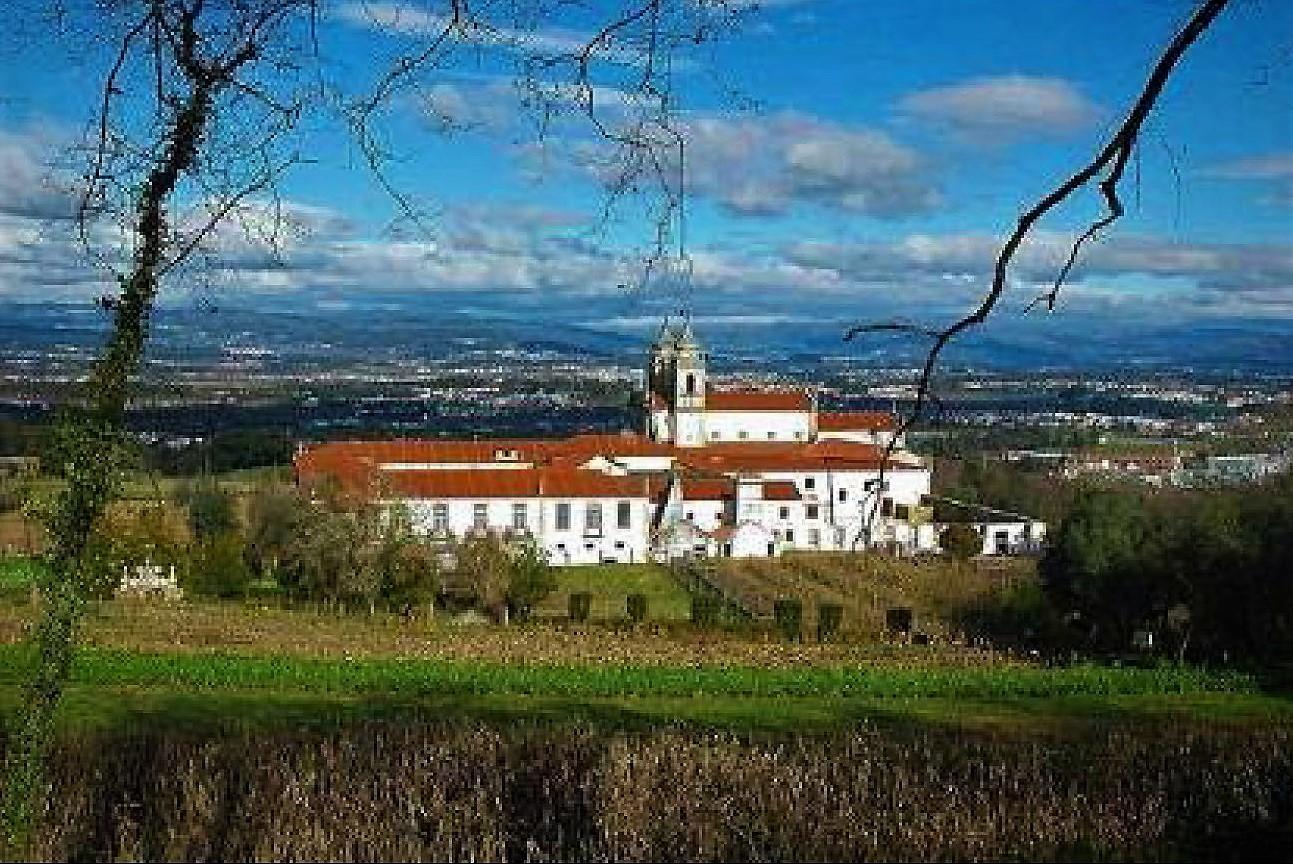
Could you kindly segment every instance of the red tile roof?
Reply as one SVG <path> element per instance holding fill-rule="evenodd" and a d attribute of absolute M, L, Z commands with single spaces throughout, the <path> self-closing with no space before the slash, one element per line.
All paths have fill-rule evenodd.
<path fill-rule="evenodd" d="M 765 500 L 800 500 L 801 496 L 794 482 L 788 481 L 770 481 L 763 483 L 763 496 Z"/>
<path fill-rule="evenodd" d="M 812 404 L 807 393 L 800 391 L 760 391 L 756 390 L 734 391 L 710 390 L 706 396 L 706 411 L 716 411 L 805 412 L 811 410 Z"/>
<path fill-rule="evenodd" d="M 734 497 L 736 489 L 736 481 L 730 478 L 684 478 L 682 482 L 682 496 L 684 500 L 694 501 L 713 500 L 725 500 Z M 795 484 L 790 481 L 767 481 L 762 483 L 762 495 L 765 500 L 800 500 L 801 496 Z"/>
<path fill-rule="evenodd" d="M 741 471 L 854 470 L 878 470 L 884 458 L 884 448 L 871 444 L 843 441 L 820 441 L 806 444 L 786 442 L 725 443 L 687 450 L 679 450 L 677 456 L 679 463 L 694 470 L 718 473 L 731 473 Z M 917 467 L 890 460 L 889 470 Z"/>
<path fill-rule="evenodd" d="M 734 481 L 729 478 L 684 478 L 682 482 L 682 496 L 684 500 L 700 501 L 705 500 L 721 500 L 733 497 L 735 491 L 734 486 Z"/>
<path fill-rule="evenodd" d="M 385 441 L 340 441 L 311 445 L 296 456 L 297 470 L 314 465 L 328 465 L 338 461 L 362 460 L 375 466 L 393 463 L 423 463 L 434 464 L 514 462 L 544 464 L 575 459 L 587 460 L 596 456 L 667 456 L 673 453 L 671 445 L 655 443 L 637 433 L 623 434 L 582 434 L 563 439 L 496 439 L 476 441 L 426 439 L 405 439 Z"/>
<path fill-rule="evenodd" d="M 891 412 L 875 411 L 860 411 L 856 412 L 821 412 L 818 416 L 818 430 L 823 431 L 841 431 L 864 430 L 891 431 L 897 428 L 897 418 Z"/>
<path fill-rule="evenodd" d="M 388 471 L 339 477 L 344 482 L 368 484 L 367 492 L 375 497 L 434 499 L 467 498 L 471 499 L 570 498 L 647 498 L 647 486 L 642 477 L 612 476 L 590 471 L 539 468 L 507 470 L 457 469 Z"/>
<path fill-rule="evenodd" d="M 883 447 L 847 441 L 789 442 L 726 442 L 688 450 L 655 443 L 637 435 L 581 435 L 566 439 L 512 439 L 485 441 L 409 440 L 332 442 L 303 449 L 294 460 L 298 479 L 304 485 L 318 484 L 331 478 L 350 494 L 390 494 L 405 497 L 640 497 L 664 491 L 661 475 L 652 476 L 649 490 L 642 476 L 628 477 L 608 475 L 577 467 L 595 456 L 674 456 L 678 467 L 710 476 L 684 480 L 684 496 L 695 500 L 716 499 L 732 495 L 732 480 L 718 475 L 765 471 L 877 470 L 884 458 Z M 497 467 L 384 470 L 383 465 L 400 462 L 442 464 L 497 463 Z M 790 500 L 799 497 L 792 483 L 765 482 L 764 498 Z M 889 471 L 919 467 L 890 460 Z M 507 453 L 509 458 L 499 462 L 499 453 Z M 518 462 L 532 467 L 513 467 Z"/>

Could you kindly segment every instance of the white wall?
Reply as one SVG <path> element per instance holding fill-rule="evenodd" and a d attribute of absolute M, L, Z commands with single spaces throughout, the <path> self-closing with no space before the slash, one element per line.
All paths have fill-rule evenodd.
<path fill-rule="evenodd" d="M 698 410 L 684 410 L 673 413 L 673 441 L 677 447 L 700 447 L 705 443 L 705 413 Z"/>
<path fill-rule="evenodd" d="M 982 555 L 1014 554 L 1034 554 L 1041 551 L 1046 532 L 1045 522 L 1035 521 L 983 522 L 974 525 L 983 538 Z"/>
<path fill-rule="evenodd" d="M 720 411 L 706 410 L 704 430 L 706 443 L 749 441 L 807 442 L 811 440 L 811 413 L 788 411 L 769 412 L 749 411 Z"/>
<path fill-rule="evenodd" d="M 651 516 L 650 503 L 644 498 L 618 499 L 551 499 L 547 498 L 509 499 L 455 499 L 412 499 L 401 502 L 407 507 L 415 529 L 423 533 L 432 533 L 435 503 L 445 503 L 448 510 L 448 530 L 454 537 L 461 537 L 474 530 L 475 504 L 485 504 L 488 530 L 503 532 L 513 530 L 513 504 L 524 503 L 527 507 L 527 526 L 553 565 L 597 563 L 604 560 L 638 562 L 647 560 L 647 541 Z M 585 529 L 587 506 L 599 502 L 602 510 L 602 529 L 599 536 L 589 535 Z M 560 500 L 569 503 L 571 514 L 569 530 L 557 530 L 557 505 Z M 619 528 L 617 507 L 622 500 L 630 503 L 630 524 L 628 528 Z"/>
<path fill-rule="evenodd" d="M 872 444 L 887 447 L 893 437 L 893 432 L 888 430 L 860 430 L 819 430 L 817 436 L 818 440 L 836 440 Z"/>

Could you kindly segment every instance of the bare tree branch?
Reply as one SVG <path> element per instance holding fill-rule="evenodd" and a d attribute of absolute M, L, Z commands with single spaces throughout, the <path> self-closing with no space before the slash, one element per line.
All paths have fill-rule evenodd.
<path fill-rule="evenodd" d="M 1198 6 L 1162 52 L 1123 121 L 1094 159 L 1045 195 L 1021 215 L 1016 226 L 1003 244 L 996 259 L 991 286 L 975 309 L 942 330 L 924 332 L 934 340 L 927 352 L 918 381 L 914 406 L 908 416 L 903 419 L 885 452 L 881 465 L 881 479 L 900 439 L 920 418 L 930 393 L 932 377 L 942 352 L 951 341 L 969 329 L 982 325 L 993 311 L 1005 290 L 1010 267 L 1021 245 L 1042 218 L 1107 169 L 1098 187 L 1107 211 L 1078 236 L 1051 289 L 1030 304 L 1030 308 L 1043 301 L 1052 310 L 1060 291 L 1085 243 L 1123 216 L 1124 210 L 1117 188 L 1146 121 L 1180 60 L 1228 4 L 1229 0 L 1207 0 Z M 879 505 L 878 496 L 867 522 L 871 525 Z"/>

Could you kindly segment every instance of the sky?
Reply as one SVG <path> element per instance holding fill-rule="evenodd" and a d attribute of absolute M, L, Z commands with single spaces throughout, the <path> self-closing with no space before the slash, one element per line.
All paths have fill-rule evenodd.
<path fill-rule="evenodd" d="M 649 327 L 666 311 L 686 306 L 699 320 L 766 325 L 898 319 L 930 325 L 947 322 L 983 292 L 999 244 L 1021 211 L 1094 154 L 1128 107 L 1163 45 L 1193 7 L 1187 0 L 773 0 L 759 4 L 736 0 L 740 20 L 669 53 L 669 123 L 685 140 L 682 182 L 686 231 L 670 221 L 669 255 L 648 273 L 661 195 L 646 176 L 638 193 L 616 198 L 606 190 L 618 163 L 571 96 L 568 64 L 525 76 L 559 111 L 541 133 L 531 89 L 517 84 L 518 65 L 535 51 L 557 56 L 578 50 L 625 2 L 562 5 L 541 18 L 516 17 L 517 3 L 479 4 L 498 28 L 490 37 L 460 41 L 439 65 L 385 102 L 374 126 L 387 155 L 378 179 L 336 110 L 308 114 L 289 146 L 302 161 L 283 173 L 276 197 L 251 195 L 203 244 L 202 266 L 173 273 L 161 302 L 182 304 L 208 293 L 332 308 L 376 296 L 400 304 L 509 309 L 526 316 L 632 331 Z M 1293 4 L 1282 0 L 1235 0 L 1185 58 L 1149 123 L 1123 187 L 1128 214 L 1084 254 L 1056 311 L 1069 335 L 1103 323 L 1260 323 L 1293 328 Z M 108 290 L 104 261 L 120 255 L 120 237 L 107 225 L 94 233 L 98 263 L 76 239 L 69 216 L 104 73 L 113 58 L 105 43 L 58 40 L 37 20 L 13 20 L 0 53 L 0 304 L 38 300 L 83 302 Z M 419 49 L 438 30 L 447 1 L 353 2 L 325 2 L 318 28 L 322 77 L 350 95 L 366 92 L 400 55 Z M 1093 189 L 1048 218 L 1021 252 L 1000 314 L 1018 328 L 1047 315 L 1022 311 L 1053 277 L 1075 235 L 1102 212 Z M 607 42 L 591 68 L 600 120 L 615 130 L 643 104 L 625 94 L 643 67 L 632 45 Z M 290 229 L 270 249 L 262 230 L 271 212 L 285 215 Z M 188 189 L 180 226 L 210 202 Z M 408 219 L 391 188 L 420 215 Z"/>

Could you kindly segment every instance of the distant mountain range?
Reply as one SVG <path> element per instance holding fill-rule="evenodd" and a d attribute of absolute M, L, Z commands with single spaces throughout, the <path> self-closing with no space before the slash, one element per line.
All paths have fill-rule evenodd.
<path fill-rule="evenodd" d="M 415 298 L 375 297 L 304 303 L 298 298 L 257 298 L 253 307 L 236 298 L 160 309 L 155 316 L 152 359 L 198 365 L 228 357 L 230 351 L 268 352 L 274 365 L 333 366 L 359 362 L 431 360 L 506 349 L 637 362 L 663 313 L 657 306 L 630 306 L 621 298 L 522 298 L 493 295 L 423 295 Z M 1293 321 L 1272 319 L 1216 319 L 1166 323 L 1057 313 L 1033 316 L 1003 315 L 951 346 L 945 358 L 949 365 L 1009 371 L 1040 370 L 1194 369 L 1202 372 L 1293 373 Z M 698 314 L 695 328 L 719 364 L 769 366 L 791 363 L 801 367 L 825 360 L 877 366 L 913 365 L 923 356 L 923 344 L 903 336 L 875 335 L 845 344 L 841 333 L 857 320 L 834 314 Z M 108 315 L 90 304 L 0 301 L 0 355 L 10 358 L 93 348 L 106 330 Z"/>

